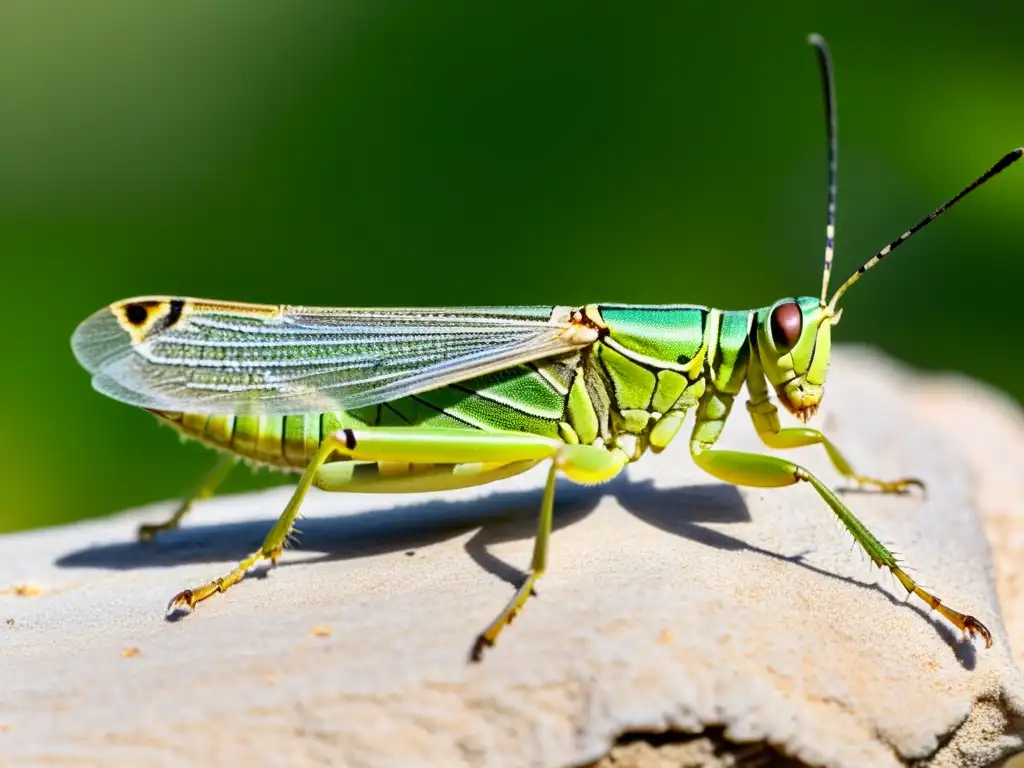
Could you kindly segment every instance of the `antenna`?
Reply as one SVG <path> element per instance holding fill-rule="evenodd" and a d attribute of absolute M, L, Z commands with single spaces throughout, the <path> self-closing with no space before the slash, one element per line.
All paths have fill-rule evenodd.
<path fill-rule="evenodd" d="M 829 303 L 829 310 L 834 312 L 840 298 L 865 272 L 872 268 L 913 235 L 984 183 L 1010 166 L 1024 155 L 1024 148 L 1016 148 L 1004 156 L 986 172 L 963 190 L 879 251 L 853 274 L 836 292 Z"/>
<path fill-rule="evenodd" d="M 819 34 L 811 34 L 807 40 L 816 50 L 825 102 L 825 109 L 828 155 L 828 194 L 826 232 L 821 301 L 824 306 L 827 299 L 827 293 L 834 253 L 837 186 L 837 116 L 833 66 L 827 42 Z"/>

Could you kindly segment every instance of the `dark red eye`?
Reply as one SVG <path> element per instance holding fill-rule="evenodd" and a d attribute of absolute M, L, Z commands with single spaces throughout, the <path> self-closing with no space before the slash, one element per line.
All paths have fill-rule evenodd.
<path fill-rule="evenodd" d="M 794 302 L 787 302 L 777 306 L 772 312 L 770 319 L 770 327 L 773 341 L 779 350 L 789 349 L 795 346 L 800 338 L 802 330 L 802 313 L 798 305 Z"/>

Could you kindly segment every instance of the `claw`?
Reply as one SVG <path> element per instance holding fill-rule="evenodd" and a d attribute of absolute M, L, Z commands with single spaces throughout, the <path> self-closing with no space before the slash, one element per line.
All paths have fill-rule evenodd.
<path fill-rule="evenodd" d="M 148 543 L 153 541 L 158 534 L 166 530 L 167 530 L 166 526 L 157 524 L 144 524 L 139 526 L 137 533 L 137 537 L 140 542 Z"/>
<path fill-rule="evenodd" d="M 903 478 L 893 481 L 886 481 L 868 477 L 856 477 L 859 486 L 873 486 L 883 493 L 902 494 L 909 492 L 910 488 L 916 486 L 923 492 L 927 492 L 926 487 L 924 482 L 916 478 Z"/>
<path fill-rule="evenodd" d="M 196 602 L 194 590 L 186 589 L 172 597 L 167 606 L 166 611 L 168 613 L 177 608 L 182 607 L 187 607 L 188 611 L 194 609 Z"/>
<path fill-rule="evenodd" d="M 485 648 L 492 647 L 495 643 L 481 634 L 476 639 L 470 653 L 470 661 L 477 663 L 481 661 Z"/>
<path fill-rule="evenodd" d="M 924 482 L 916 478 L 906 478 L 895 481 L 893 484 L 896 488 L 895 493 L 904 493 L 908 492 L 910 488 L 915 486 L 923 492 L 926 492 L 926 486 Z"/>
<path fill-rule="evenodd" d="M 972 640 L 979 634 L 983 637 L 987 648 L 992 647 L 992 639 L 990 631 L 979 621 L 972 616 L 966 615 L 963 621 L 964 626 L 963 628 L 965 639 L 969 635 Z"/>

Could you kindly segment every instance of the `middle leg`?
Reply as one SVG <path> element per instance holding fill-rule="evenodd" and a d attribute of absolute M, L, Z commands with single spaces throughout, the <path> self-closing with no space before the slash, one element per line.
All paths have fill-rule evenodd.
<path fill-rule="evenodd" d="M 612 479 L 625 465 L 625 456 L 592 446 L 578 445 L 563 445 L 553 460 L 544 490 L 531 563 L 526 579 L 505 607 L 477 638 L 471 652 L 471 661 L 480 661 L 485 648 L 493 646 L 502 630 L 514 620 L 534 591 L 535 584 L 546 570 L 548 547 L 553 520 L 554 490 L 558 472 L 562 471 L 573 480 L 584 483 L 597 483 Z"/>

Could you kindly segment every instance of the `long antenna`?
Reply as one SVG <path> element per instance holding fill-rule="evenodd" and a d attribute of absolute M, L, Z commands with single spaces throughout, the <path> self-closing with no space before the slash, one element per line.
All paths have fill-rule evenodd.
<path fill-rule="evenodd" d="M 828 44 L 819 34 L 811 34 L 808 39 L 809 44 L 815 47 L 817 55 L 825 101 L 825 110 L 828 153 L 828 196 L 825 249 L 821 301 L 823 305 L 826 301 L 828 287 L 834 254 L 837 186 L 837 115 L 833 67 Z"/>
<path fill-rule="evenodd" d="M 1010 166 L 1024 155 L 1024 148 L 1016 148 L 1004 156 L 986 172 L 959 193 L 901 235 L 901 236 L 884 247 L 854 273 L 836 292 L 829 303 L 829 309 L 834 312 L 840 298 L 865 272 L 872 268 L 914 234 L 984 183 Z"/>

